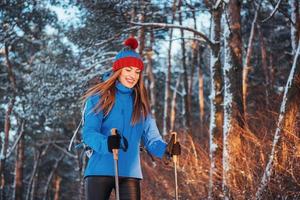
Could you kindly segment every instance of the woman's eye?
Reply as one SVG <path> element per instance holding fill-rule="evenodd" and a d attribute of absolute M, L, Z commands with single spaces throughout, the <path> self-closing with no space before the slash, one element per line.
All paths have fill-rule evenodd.
<path fill-rule="evenodd" d="M 137 75 L 138 74 L 142 73 L 140 71 L 136 71 Z"/>
<path fill-rule="evenodd" d="M 128 69 L 124 69 L 128 72 L 130 72 L 132 70 Z"/>

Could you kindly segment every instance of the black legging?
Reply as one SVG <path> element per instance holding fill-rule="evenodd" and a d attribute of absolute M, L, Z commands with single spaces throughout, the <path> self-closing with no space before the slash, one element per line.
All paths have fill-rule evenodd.
<path fill-rule="evenodd" d="M 89 200 L 108 200 L 110 196 L 111 192 L 115 187 L 115 181 L 113 176 L 89 176 L 85 178 L 85 189 L 86 199 Z M 123 177 L 121 178 L 120 176 L 119 181 L 119 188 L 120 200 L 140 200 L 140 179 Z"/>

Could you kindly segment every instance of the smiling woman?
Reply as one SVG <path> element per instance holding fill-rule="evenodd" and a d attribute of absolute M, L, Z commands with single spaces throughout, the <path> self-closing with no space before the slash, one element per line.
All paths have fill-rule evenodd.
<path fill-rule="evenodd" d="M 152 155 L 161 158 L 165 155 L 180 155 L 180 146 L 178 142 L 170 147 L 163 140 L 160 134 L 155 121 L 150 112 L 150 108 L 146 90 L 143 83 L 141 71 L 145 67 L 139 54 L 134 51 L 139 46 L 135 38 L 129 38 L 124 43 L 126 47 L 117 54 L 112 68 L 113 72 L 111 76 L 105 81 L 96 85 L 87 91 L 83 98 L 85 104 L 85 108 L 83 130 L 83 140 L 86 145 L 90 147 L 93 151 L 85 171 L 85 185 L 86 196 L 88 200 L 101 200 L 108 199 L 112 190 L 115 189 L 117 198 L 136 200 L 141 199 L 140 190 L 140 181 L 142 177 L 139 149 L 141 141 Z M 118 155 L 119 169 L 117 163 L 112 154 L 118 149 Z M 111 131 L 117 129 L 116 133 Z"/>

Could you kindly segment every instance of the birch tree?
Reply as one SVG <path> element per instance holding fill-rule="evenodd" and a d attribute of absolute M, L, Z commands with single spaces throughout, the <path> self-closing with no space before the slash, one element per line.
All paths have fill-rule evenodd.
<path fill-rule="evenodd" d="M 289 0 L 291 12 L 291 18 L 292 22 L 291 27 L 291 42 L 293 55 L 297 54 L 296 53 L 297 47 L 297 45 L 300 35 L 300 14 L 299 9 L 300 4 L 298 0 Z"/>
<path fill-rule="evenodd" d="M 222 169 L 220 161 L 222 160 L 222 135 L 223 113 L 223 109 L 222 105 L 223 101 L 222 89 L 223 85 L 222 75 L 221 60 L 220 44 L 221 34 L 221 27 L 222 5 L 220 4 L 216 7 L 214 6 L 216 2 L 215 1 L 210 5 L 211 15 L 211 21 L 210 40 L 214 42 L 215 44 L 214 48 L 211 49 L 210 56 L 210 67 L 211 81 L 210 104 L 210 114 L 209 137 L 209 147 L 210 151 L 209 155 L 210 159 L 209 184 L 208 198 L 211 199 L 219 198 L 222 190 L 220 187 L 220 177 L 222 177 Z"/>
<path fill-rule="evenodd" d="M 292 66 L 285 88 L 283 98 L 281 104 L 279 116 L 277 123 L 277 126 L 273 140 L 271 152 L 259 186 L 256 195 L 256 199 L 262 199 L 268 183 L 272 175 L 273 171 L 274 160 L 277 155 L 278 149 L 278 144 L 282 137 L 282 132 L 285 131 L 292 133 L 295 132 L 294 128 L 294 124 L 296 124 L 297 116 L 298 111 L 299 113 L 299 105 L 300 91 L 299 87 L 300 83 L 300 67 L 299 63 L 300 41 L 300 22 L 299 1 L 290 0 L 291 14 L 291 21 L 292 19 L 291 28 L 291 45 L 294 58 Z"/>
<path fill-rule="evenodd" d="M 295 95 L 295 89 L 297 92 L 296 94 L 299 98 L 299 88 L 300 80 L 299 82 L 300 72 L 300 67 L 298 57 L 299 57 L 300 47 L 300 41 L 299 39 L 297 50 L 293 60 L 293 64 L 286 84 L 283 97 L 280 108 L 280 111 L 277 123 L 277 126 L 273 140 L 271 152 L 265 169 L 261 180 L 260 184 L 256 193 L 256 199 L 264 199 L 264 197 L 263 196 L 273 171 L 274 160 L 276 156 L 277 150 L 277 145 L 279 141 L 282 136 L 282 131 L 286 117 L 287 112 L 289 108 L 293 103 Z"/>
<path fill-rule="evenodd" d="M 224 81 L 224 109 L 223 142 L 223 181 L 222 186 L 225 199 L 230 199 L 230 188 L 229 184 L 230 176 L 230 165 L 231 141 L 233 137 L 237 137 L 233 130 L 234 124 L 242 127 L 244 121 L 242 117 L 243 115 L 242 90 L 242 48 L 241 25 L 241 18 L 240 14 L 241 8 L 241 2 L 238 0 L 229 0 L 225 8 L 225 14 L 223 14 L 224 34 L 224 65 L 223 69 Z"/>

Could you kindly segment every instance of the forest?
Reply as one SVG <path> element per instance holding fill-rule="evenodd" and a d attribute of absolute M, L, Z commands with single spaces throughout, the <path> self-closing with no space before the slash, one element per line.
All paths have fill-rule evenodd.
<path fill-rule="evenodd" d="M 169 140 L 171 131 L 176 131 L 182 152 L 178 159 L 177 173 L 178 179 L 178 194 L 180 200 L 218 199 L 295 200 L 300 198 L 300 63 L 299 59 L 300 45 L 300 1 L 294 0 L 138 0 L 0 0 L 0 193 L 0 200 L 48 200 L 53 199 L 84 200 L 84 170 L 88 161 L 83 149 L 73 147 L 81 141 L 81 123 L 83 105 L 81 98 L 88 88 L 102 81 L 104 74 L 110 71 L 116 54 L 121 50 L 123 41 L 129 37 L 135 37 L 139 43 L 137 51 L 142 57 L 145 67 L 142 74 L 150 101 L 151 110 L 163 138 Z M 141 182 L 142 200 L 175 199 L 174 166 L 150 155 L 141 148 L 141 163 L 144 178 Z M 69 147 L 73 132 L 77 132 L 73 145 Z"/>

